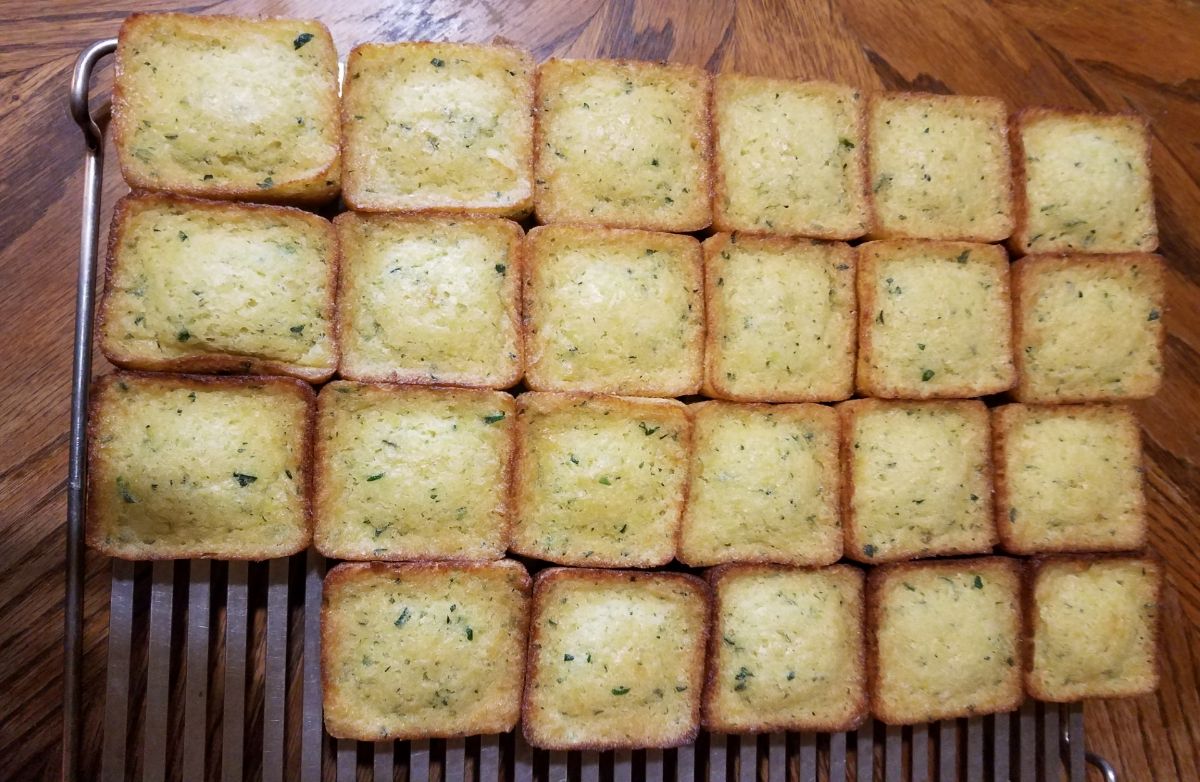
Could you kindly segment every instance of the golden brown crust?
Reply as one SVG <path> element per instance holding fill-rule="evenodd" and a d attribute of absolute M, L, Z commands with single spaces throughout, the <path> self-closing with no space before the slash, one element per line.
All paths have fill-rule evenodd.
<path fill-rule="evenodd" d="M 878 631 L 882 618 L 883 593 L 892 582 L 906 573 L 933 570 L 959 571 L 966 567 L 981 571 L 1001 572 L 1011 575 L 1017 586 L 1013 608 L 1016 614 L 1017 640 L 1018 652 L 1023 647 L 1020 638 L 1024 612 L 1020 596 L 1022 580 L 1022 562 L 1001 556 L 985 556 L 961 559 L 897 562 L 870 569 L 867 573 L 865 599 L 867 610 L 867 677 L 871 716 L 889 725 L 917 724 L 922 722 L 980 716 L 978 712 L 968 709 L 957 709 L 944 714 L 930 715 L 929 719 L 908 719 L 887 711 L 879 701 L 879 654 Z M 995 709 L 989 709 L 988 713 L 1005 713 L 1017 710 L 1024 701 L 1025 693 L 1019 683 L 1010 698 Z"/>
<path fill-rule="evenodd" d="M 1125 410 L 1132 418 L 1133 412 L 1120 406 L 1101 403 L 1092 405 L 1007 404 L 990 409 L 992 440 L 992 467 L 994 495 L 994 515 L 999 543 L 1005 552 L 1017 555 L 1049 555 L 1075 553 L 1100 553 L 1113 550 L 1102 546 L 1097 548 L 1066 543 L 1056 544 L 1043 542 L 1036 545 L 1025 545 L 1012 534 L 1012 523 L 1007 510 L 1011 505 L 1009 489 L 1007 460 L 1004 456 L 1010 432 L 1017 416 L 1029 413 L 1071 414 L 1097 417 L 1115 410 Z M 1144 485 L 1143 455 L 1139 428 L 1138 432 L 1136 461 L 1139 465 L 1139 487 Z M 1143 513 L 1140 523 L 1140 540 L 1133 548 L 1143 548 L 1148 532 L 1148 519 Z"/>
<path fill-rule="evenodd" d="M 700 392 L 704 372 L 705 314 L 702 310 L 699 333 L 683 345 L 684 352 L 699 354 L 690 377 L 680 378 L 673 384 L 663 384 L 592 380 L 565 382 L 549 376 L 535 358 L 538 352 L 534 343 L 534 334 L 537 329 L 533 321 L 532 306 L 544 261 L 539 255 L 538 248 L 545 238 L 564 231 L 577 231 L 595 235 L 599 239 L 644 243 L 653 242 L 663 246 L 675 245 L 681 257 L 679 266 L 693 292 L 694 305 L 703 309 L 705 299 L 704 288 L 704 262 L 700 243 L 692 237 L 633 228 L 613 228 L 577 223 L 556 223 L 552 225 L 539 225 L 529 230 L 522 245 L 520 284 L 521 313 L 519 333 L 521 337 L 524 380 L 530 390 L 541 392 L 668 398 L 691 395 Z"/>
<path fill-rule="evenodd" d="M 698 199 L 695 213 L 675 221 L 657 220 L 650 218 L 632 219 L 619 225 L 614 222 L 596 223 L 608 226 L 680 233 L 700 231 L 711 225 L 711 194 L 712 120 L 709 110 L 712 80 L 710 75 L 693 66 L 676 63 L 653 63 L 629 59 L 602 59 L 590 61 L 605 66 L 624 66 L 641 70 L 649 68 L 663 68 L 674 75 L 689 74 L 697 75 L 706 82 L 697 114 L 704 120 L 692 128 L 692 140 L 702 151 L 702 163 L 698 172 L 699 182 L 704 198 Z M 552 58 L 538 65 L 534 81 L 534 123 L 533 138 L 534 192 L 534 213 L 538 223 L 549 224 L 562 222 L 590 224 L 578 214 L 558 215 L 557 208 L 549 206 L 552 200 L 547 197 L 547 184 L 542 178 L 541 151 L 544 145 L 544 138 L 541 117 L 545 110 L 543 103 L 543 72 L 545 67 L 553 63 L 573 61 L 569 59 Z"/>
<path fill-rule="evenodd" d="M 714 714 L 712 701 L 717 684 L 716 679 L 718 672 L 715 662 L 719 653 L 723 630 L 720 622 L 721 596 L 720 588 L 723 581 L 732 576 L 750 576 L 801 571 L 834 574 L 844 574 L 859 581 L 862 597 L 857 607 L 861 643 L 858 649 L 857 662 L 864 675 L 864 682 L 870 682 L 866 645 L 867 631 L 865 573 L 856 566 L 848 564 L 836 564 L 824 567 L 795 567 L 779 564 L 748 562 L 720 564 L 705 571 L 704 576 L 710 588 L 710 611 L 705 680 L 701 714 L 704 729 L 716 733 L 725 732 L 718 715 Z M 822 732 L 841 732 L 855 730 L 865 721 L 869 712 L 869 688 L 864 686 L 857 700 L 854 717 L 841 721 L 761 722 L 747 729 L 736 731 L 743 734 L 771 733 L 793 731 Z"/>
<path fill-rule="evenodd" d="M 1145 396 L 1122 396 L 1100 393 L 1081 395 L 1064 394 L 1042 397 L 1032 393 L 1029 387 L 1023 344 L 1025 340 L 1025 313 L 1031 303 L 1026 300 L 1033 277 L 1040 272 L 1063 268 L 1135 262 L 1146 265 L 1159 282 L 1160 297 L 1156 302 L 1160 315 L 1157 333 L 1156 350 L 1162 356 L 1166 340 L 1166 330 L 1161 324 L 1168 310 L 1165 289 L 1166 266 L 1161 256 L 1149 253 L 1084 254 L 1080 253 L 1039 253 L 1022 257 L 1011 265 L 1011 278 L 1014 363 L 1018 380 L 1009 394 L 1018 402 L 1055 404 L 1125 402 L 1154 395 L 1161 386 L 1162 380 L 1161 370 L 1153 391 Z"/>
<path fill-rule="evenodd" d="M 1048 118 L 1093 118 L 1097 120 L 1119 118 L 1140 124 L 1145 129 L 1147 140 L 1143 154 L 1147 169 L 1151 170 L 1151 150 L 1149 142 L 1149 124 L 1145 117 L 1131 112 L 1111 113 L 1052 107 L 1033 107 L 1019 110 L 1010 117 L 1009 128 L 1010 148 L 1012 163 L 1014 229 L 1006 244 L 1014 257 L 1029 254 L 1029 205 L 1026 189 L 1026 174 L 1023 134 L 1024 127 L 1032 121 Z M 1141 249 L 1151 254 L 1158 249 L 1157 235 L 1151 246 Z M 1155 206 L 1152 198 L 1149 207 L 1153 211 Z"/>
<path fill-rule="evenodd" d="M 414 572 L 431 573 L 450 571 L 498 571 L 502 569 L 521 573 L 520 587 L 525 605 L 522 615 L 522 625 L 518 632 L 526 638 L 529 632 L 531 588 L 532 580 L 524 566 L 515 560 L 502 559 L 494 561 L 388 562 L 344 562 L 330 569 L 323 578 L 320 631 L 321 641 L 321 678 L 322 692 L 329 693 L 333 685 L 329 673 L 332 667 L 330 651 L 333 647 L 328 632 L 329 623 L 327 619 L 332 595 L 345 584 L 365 574 L 376 572 L 397 575 Z M 448 739 L 476 736 L 480 731 L 469 730 L 451 734 L 433 734 L 422 732 L 407 732 L 385 737 L 389 740 L 415 740 L 431 738 Z M 368 741 L 380 740 L 379 734 L 340 735 L 335 738 Z M 518 666 L 518 675 L 522 679 L 516 683 L 517 691 L 523 692 L 525 688 L 524 676 L 528 668 L 528 658 L 524 665 Z"/>
<path fill-rule="evenodd" d="M 339 127 L 336 149 L 329 165 L 309 178 L 274 183 L 272 188 L 252 187 L 237 187 L 218 183 L 202 186 L 183 182 L 159 183 L 145 178 L 131 165 L 124 152 L 128 145 L 127 108 L 128 102 L 124 93 L 125 43 L 134 31 L 156 18 L 186 19 L 189 25 L 215 30 L 230 22 L 254 21 L 253 18 L 233 15 L 169 13 L 135 13 L 125 17 L 118 34 L 118 45 L 115 57 L 111 112 L 115 147 L 123 177 L 132 190 L 169 191 L 176 194 L 219 200 L 252 200 L 260 203 L 302 206 L 316 206 L 327 203 L 339 194 L 342 171 L 342 135 Z M 328 28 L 316 19 L 298 19 L 294 21 L 314 26 L 322 44 L 336 55 L 336 48 Z M 331 101 L 340 103 L 336 74 L 331 86 Z M 305 186 L 316 182 L 325 182 L 325 186 L 307 191 Z"/>
<path fill-rule="evenodd" d="M 196 390 L 269 387 L 276 393 L 295 396 L 306 406 L 305 421 L 299 436 L 301 443 L 300 461 L 304 478 L 302 491 L 305 535 L 293 548 L 282 553 L 273 553 L 265 557 L 214 555 L 171 549 L 153 550 L 135 560 L 207 559 L 260 561 L 266 558 L 288 556 L 305 550 L 311 541 L 314 522 L 313 499 L 313 445 L 316 421 L 316 394 L 310 385 L 296 378 L 255 376 L 219 376 L 192 374 L 155 374 L 133 371 L 118 371 L 94 378 L 90 394 L 87 425 L 88 494 L 93 497 L 99 496 L 98 479 L 103 473 L 96 444 L 101 415 L 109 388 L 128 379 L 155 384 L 168 389 L 191 388 Z M 88 503 L 84 542 L 91 548 L 114 558 L 133 559 L 126 550 L 110 546 L 106 543 L 97 503 Z"/>
<path fill-rule="evenodd" d="M 764 403 L 735 403 L 722 400 L 710 399 L 686 405 L 691 424 L 688 453 L 688 478 L 682 515 L 676 539 L 676 560 L 689 567 L 707 567 L 711 570 L 734 565 L 769 566 L 785 569 L 796 568 L 810 569 L 831 565 L 833 562 L 817 562 L 801 559 L 798 553 L 789 558 L 778 555 L 762 555 L 738 554 L 735 560 L 717 563 L 690 559 L 684 549 L 682 542 L 688 520 L 688 507 L 692 498 L 692 486 L 696 476 L 697 452 L 700 442 L 697 416 L 706 409 L 717 407 L 732 407 L 749 412 L 778 414 L 809 407 L 809 403 L 775 405 Z M 823 467 L 824 486 L 834 486 L 838 495 L 835 520 L 840 523 L 842 505 L 845 488 L 842 483 L 840 418 L 833 417 L 834 436 L 839 454 L 835 461 L 827 464 Z M 820 406 L 836 415 L 836 411 L 829 407 Z M 839 549 L 837 560 L 842 557 Z"/>
<path fill-rule="evenodd" d="M 716 368 L 716 359 L 720 336 L 712 324 L 726 319 L 716 288 L 722 283 L 711 279 L 711 261 L 732 242 L 739 241 L 744 235 L 749 244 L 757 248 L 783 252 L 802 247 L 827 245 L 831 243 L 813 239 L 765 235 L 751 235 L 740 233 L 717 233 L 702 241 L 704 280 L 704 311 L 706 323 L 703 381 L 699 392 L 715 399 L 739 402 L 776 402 L 793 403 L 842 401 L 851 397 L 855 388 L 855 366 L 857 361 L 858 339 L 851 339 L 848 360 L 851 366 L 849 378 L 845 388 L 834 394 L 789 393 L 769 392 L 749 394 L 736 392 L 730 389 Z M 844 248 L 844 256 L 836 268 L 840 271 L 848 271 L 852 291 L 859 271 L 857 249 L 840 243 L 834 247 Z M 863 310 L 852 303 L 849 315 L 852 330 L 861 331 L 857 324 Z"/>
<path fill-rule="evenodd" d="M 687 405 L 675 399 L 619 396 L 576 392 L 527 392 L 516 396 L 517 413 L 514 434 L 516 439 L 510 485 L 509 551 L 514 554 L 543 560 L 584 570 L 595 569 L 599 572 L 624 572 L 620 571 L 601 571 L 600 568 L 654 568 L 669 564 L 677 552 L 680 526 L 690 480 L 690 451 L 695 430 Z M 586 401 L 596 401 L 623 413 L 640 416 L 650 407 L 660 407 L 665 414 L 681 413 L 684 421 L 681 434 L 683 451 L 682 468 L 684 472 L 683 495 L 674 509 L 675 519 L 671 550 L 660 557 L 626 558 L 619 559 L 593 555 L 585 559 L 562 556 L 546 560 L 546 551 L 534 546 L 525 546 L 513 532 L 518 519 L 524 512 L 524 487 L 533 481 L 528 475 L 530 430 L 529 413 L 535 404 L 539 413 L 564 411 Z"/>
<path fill-rule="evenodd" d="M 530 184 L 529 193 L 515 204 L 490 206 L 475 204 L 466 206 L 436 205 L 413 207 L 398 207 L 383 200 L 366 196 L 357 170 L 347 165 L 343 174 L 343 198 L 347 207 L 358 212 L 373 213 L 414 214 L 433 216 L 460 216 L 464 217 L 522 219 L 532 213 L 534 197 L 534 151 L 532 147 L 525 156 L 523 168 Z M 443 51 L 449 48 L 471 50 L 504 49 L 516 54 L 528 63 L 530 74 L 524 92 L 524 103 L 533 111 L 536 66 L 529 51 L 510 41 L 498 37 L 489 44 L 479 44 L 423 41 L 404 41 L 400 45 L 410 50 Z M 353 158 L 355 135 L 346 131 L 353 119 L 348 113 L 348 104 L 344 97 L 339 103 L 339 114 L 343 130 L 343 156 L 347 161 Z M 376 42 L 358 44 L 351 51 L 346 60 L 346 72 L 350 73 L 365 47 L 381 47 L 395 44 Z"/>
<path fill-rule="evenodd" d="M 869 240 L 900 239 L 928 239 L 936 241 L 958 241 L 982 243 L 991 243 L 1005 240 L 1010 232 L 1017 208 L 1015 192 L 1019 181 L 1014 171 L 1010 171 L 1007 181 L 1007 209 L 1010 220 L 1010 230 L 1000 235 L 993 233 L 948 231 L 939 236 L 925 236 L 893 228 L 885 229 L 881 224 L 873 182 L 876 176 L 872 152 L 874 145 L 871 129 L 871 117 L 880 101 L 919 103 L 929 101 L 945 105 L 958 104 L 970 104 L 972 108 L 989 105 L 1003 116 L 1007 114 L 1007 108 L 1004 102 L 998 98 L 986 96 L 965 96 L 918 92 L 879 92 L 867 95 L 864 119 L 864 136 L 866 143 L 866 177 L 865 181 L 869 227 L 866 235 Z M 1008 124 L 1002 121 L 1000 129 L 1004 144 L 1008 151 L 1004 157 L 1014 154 Z"/>
<path fill-rule="evenodd" d="M 792 80 L 732 73 L 722 73 L 713 76 L 710 94 L 708 114 L 711 140 L 712 230 L 716 232 L 737 233 L 749 236 L 770 236 L 778 234 L 772 231 L 760 231 L 735 223 L 726 213 L 722 202 L 727 190 L 725 175 L 718 150 L 720 139 L 719 125 L 715 122 L 718 93 L 726 80 L 736 80 L 746 83 L 762 85 L 780 84 L 784 85 L 791 84 Z M 858 178 L 864 211 L 863 216 L 864 229 L 844 231 L 809 229 L 803 235 L 817 239 L 847 241 L 859 238 L 865 234 L 872 218 L 867 176 L 866 123 L 866 102 L 862 101 L 856 112 L 855 130 L 858 139 L 864 146 L 863 154 L 857 157 Z M 838 87 L 842 85 L 818 80 L 805 83 L 809 85 Z"/>
<path fill-rule="evenodd" d="M 107 242 L 103 289 L 97 313 L 96 328 L 100 350 L 110 362 L 123 369 L 173 373 L 264 375 L 284 375 L 319 384 L 331 379 L 340 359 L 340 333 L 335 315 L 337 286 L 341 259 L 340 247 L 332 224 L 326 219 L 296 207 L 217 201 L 164 192 L 134 190 L 121 198 L 115 205 Z M 326 233 L 334 254 L 327 265 L 327 284 L 329 295 L 322 307 L 321 315 L 330 326 L 332 340 L 332 366 L 327 368 L 309 367 L 257 357 L 223 353 L 201 354 L 170 359 L 159 359 L 140 357 L 122 349 L 119 341 L 108 329 L 113 281 L 119 260 L 119 249 L 125 237 L 133 208 L 143 204 L 175 205 L 198 211 L 220 212 L 232 209 L 244 210 L 248 213 L 273 214 L 290 219 L 302 220 Z"/>
<path fill-rule="evenodd" d="M 1133 554 L 1123 553 L 1091 553 L 1032 557 L 1022 561 L 1022 588 L 1021 593 L 1023 628 L 1022 636 L 1023 676 L 1025 691 L 1029 697 L 1046 702 L 1077 702 L 1085 698 L 1062 698 L 1042 688 L 1034 678 L 1034 636 L 1040 615 L 1035 597 L 1036 587 L 1043 570 L 1052 565 L 1069 565 L 1078 571 L 1083 571 L 1096 562 L 1124 562 L 1132 564 L 1141 564 L 1153 570 L 1156 587 L 1155 603 L 1156 607 L 1156 620 L 1153 627 L 1152 660 L 1154 667 L 1154 682 L 1149 691 L 1157 688 L 1161 673 L 1160 655 L 1163 643 L 1161 610 L 1164 585 L 1161 562 L 1158 556 L 1152 553 Z M 1144 693 L 1140 691 L 1123 694 L 1105 693 L 1103 698 L 1128 697 Z"/>
<path fill-rule="evenodd" d="M 872 410 L 902 408 L 926 409 L 935 407 L 973 417 L 986 431 L 989 426 L 988 411 L 983 402 L 978 400 L 942 400 L 906 401 L 863 398 L 840 403 L 835 406 L 840 422 L 840 438 L 839 459 L 841 470 L 841 502 L 844 537 L 844 557 L 869 565 L 896 564 L 929 556 L 948 557 L 990 553 L 995 542 L 995 531 L 991 544 L 985 547 L 942 546 L 934 552 L 924 553 L 919 552 L 888 554 L 871 557 L 860 555 L 865 543 L 861 538 L 853 501 L 855 481 L 853 472 L 853 432 L 858 415 Z M 991 448 L 984 448 L 984 474 L 991 475 L 994 467 Z M 992 492 L 980 498 L 985 505 L 985 516 L 990 519 L 994 513 L 989 506 L 993 503 Z"/>
<path fill-rule="evenodd" d="M 512 272 L 507 278 L 513 281 L 504 287 L 514 306 L 509 307 L 509 320 L 516 336 L 513 348 L 518 356 L 509 375 L 493 381 L 484 376 L 464 377 L 451 384 L 459 387 L 489 389 L 508 389 L 520 383 L 525 372 L 526 357 L 521 302 L 521 281 L 525 275 L 526 258 L 524 232 L 517 222 L 476 212 L 448 214 L 343 212 L 331 221 L 338 236 L 339 268 L 338 292 L 332 318 L 339 340 L 338 377 L 368 383 L 385 383 L 407 385 L 452 385 L 445 380 L 431 381 L 427 371 L 398 369 L 387 371 L 376 371 L 366 366 L 360 368 L 347 359 L 342 338 L 352 327 L 345 303 L 357 294 L 356 279 L 346 261 L 345 242 L 341 240 L 342 227 L 354 222 L 377 226 L 427 223 L 441 219 L 450 219 L 456 222 L 486 224 L 503 224 L 510 233 L 507 258 Z"/>
<path fill-rule="evenodd" d="M 695 741 L 700 729 L 701 697 L 695 698 L 691 719 L 693 727 L 685 733 L 660 743 L 639 743 L 635 746 L 616 742 L 592 742 L 561 744 L 538 734 L 530 722 L 533 683 L 535 679 L 535 661 L 540 644 L 539 624 L 544 610 L 544 594 L 551 584 L 564 580 L 595 582 L 674 582 L 686 586 L 704 605 L 706 619 L 710 616 L 712 600 L 709 584 L 701 577 L 682 573 L 564 567 L 549 567 L 538 572 L 534 577 L 529 629 L 529 644 L 526 658 L 525 685 L 521 703 L 522 731 L 526 741 L 535 747 L 544 750 L 591 751 L 605 751 L 617 749 L 664 749 L 688 745 Z M 711 629 L 706 621 L 695 629 L 697 654 L 689 670 L 698 684 L 702 684 L 704 677 L 705 654 Z"/>
<path fill-rule="evenodd" d="M 316 398 L 316 408 L 314 412 L 314 466 L 311 471 L 313 484 L 312 503 L 314 517 L 323 505 L 336 501 L 326 486 L 333 461 L 327 450 L 328 438 L 315 436 L 340 388 L 368 389 L 380 392 L 434 394 L 447 398 L 474 400 L 491 397 L 496 394 L 508 395 L 500 391 L 455 386 L 405 385 L 336 380 L 322 387 Z M 486 562 L 501 561 L 511 541 L 513 520 L 513 482 L 517 453 L 517 425 L 509 427 L 508 457 L 504 465 L 505 511 L 500 536 L 503 546 L 498 555 L 490 559 L 467 559 L 450 557 L 445 560 L 435 560 L 431 557 L 417 557 L 416 561 Z M 362 559 L 389 561 L 407 561 L 412 558 L 404 552 L 362 552 Z M 314 522 L 313 546 L 324 556 L 350 558 L 344 550 L 334 551 L 327 548 L 322 537 L 314 533 L 318 522 Z M 515 411 L 515 399 L 510 403 Z"/>
<path fill-rule="evenodd" d="M 978 383 L 947 387 L 923 393 L 918 389 L 885 384 L 868 365 L 874 351 L 873 328 L 879 307 L 874 284 L 879 259 L 884 253 L 905 251 L 911 248 L 926 247 L 932 252 L 942 252 L 952 256 L 963 250 L 977 251 L 982 250 L 993 256 L 990 260 L 994 270 L 1000 270 L 1000 290 L 996 290 L 996 300 L 1013 319 L 1015 282 L 1010 276 L 1016 271 L 1011 269 L 1003 249 L 995 245 L 983 245 L 966 242 L 932 240 L 898 239 L 866 242 L 856 248 L 857 264 L 856 289 L 858 299 L 857 320 L 857 350 L 855 380 L 857 390 L 862 396 L 903 399 L 968 398 L 1004 392 L 1012 388 L 1018 381 L 1019 373 L 1015 365 L 1010 370 L 1008 381 L 990 385 Z M 1015 334 L 1010 337 L 1015 346 Z"/>

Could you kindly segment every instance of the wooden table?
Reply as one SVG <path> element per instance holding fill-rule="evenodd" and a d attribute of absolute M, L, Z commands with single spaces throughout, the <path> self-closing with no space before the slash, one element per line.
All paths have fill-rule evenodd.
<path fill-rule="evenodd" d="M 678 0 L 535 2 L 480 1 L 378 4 L 395 7 L 381 11 L 356 3 L 228 1 L 186 5 L 191 11 L 316 15 L 330 26 L 343 56 L 357 41 L 421 39 L 488 41 L 498 34 L 532 49 L 536 56 L 621 57 L 683 61 L 721 71 L 838 80 L 870 90 L 919 90 L 1000 96 L 1012 106 L 1049 105 L 1142 112 L 1152 120 L 1162 252 L 1170 264 L 1166 385 L 1158 397 L 1136 406 L 1144 426 L 1153 546 L 1167 566 L 1162 685 L 1155 696 L 1087 705 L 1089 745 L 1115 763 L 1124 780 L 1200 780 L 1200 435 L 1200 93 L 1200 6 L 1154 0 L 1064 3 L 1053 8 L 1019 0 L 922 2 L 768 3 Z M 71 334 L 80 206 L 82 140 L 65 109 L 67 77 L 78 50 L 90 41 L 115 35 L 123 12 L 92 4 L 17 0 L 0 6 L 0 142 L 4 170 L 0 219 L 0 350 L 5 376 L 0 389 L 0 727 L 0 779 L 58 779 L 59 762 L 65 497 Z M 87 562 L 85 702 L 101 696 L 108 561 L 90 554 Z M 107 208 L 125 190 L 110 154 L 104 195 Z M 93 752 L 101 725 L 88 723 L 84 737 Z M 185 5 L 164 0 L 143 5 L 158 10 Z"/>

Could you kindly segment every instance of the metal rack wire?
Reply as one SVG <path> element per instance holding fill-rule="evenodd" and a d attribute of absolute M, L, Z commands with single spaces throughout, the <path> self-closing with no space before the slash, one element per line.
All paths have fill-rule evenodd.
<path fill-rule="evenodd" d="M 1085 752 L 1082 707 L 1029 702 L 1017 713 L 900 728 L 869 722 L 854 733 L 729 736 L 701 734 L 695 744 L 675 750 L 551 753 L 532 749 L 518 733 L 465 739 L 364 744 L 330 739 L 322 727 L 319 618 L 325 560 L 313 551 L 264 563 L 190 561 L 141 563 L 113 560 L 102 741 L 98 772 L 100 780 L 244 780 L 461 782 L 847 782 L 922 780 L 978 782 L 999 780 L 1084 782 L 1089 762 L 1110 782 L 1117 778 L 1107 761 Z M 116 39 L 94 42 L 79 55 L 71 83 L 70 110 L 85 135 L 86 150 L 72 386 L 65 635 L 63 779 L 82 779 L 80 768 L 84 488 L 86 484 L 86 429 L 104 137 L 89 108 L 91 76 L 100 62 L 115 51 Z"/>

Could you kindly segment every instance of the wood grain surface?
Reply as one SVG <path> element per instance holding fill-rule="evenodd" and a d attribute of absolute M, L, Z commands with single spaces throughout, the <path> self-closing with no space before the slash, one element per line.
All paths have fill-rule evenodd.
<path fill-rule="evenodd" d="M 498 35 L 528 47 L 538 56 L 621 57 L 683 61 L 718 71 L 837 80 L 869 90 L 910 89 L 1000 96 L 1012 106 L 1051 105 L 1144 113 L 1152 123 L 1162 251 L 1170 265 L 1166 384 L 1158 397 L 1136 406 L 1144 427 L 1153 547 L 1167 567 L 1162 686 L 1155 696 L 1087 705 L 1089 747 L 1111 759 L 1126 780 L 1199 780 L 1200 771 L 1200 384 L 1200 4 L 1159 0 L 1041 3 L 1012 0 L 859 0 L 843 3 L 628 0 L 381 2 L 198 1 L 141 3 L 139 9 L 316 16 L 331 28 L 343 57 L 358 41 L 417 39 L 487 41 Z M 4 371 L 0 395 L 0 780 L 58 779 L 59 768 L 68 413 L 73 305 L 82 178 L 82 138 L 65 110 L 68 73 L 80 48 L 93 40 L 114 36 L 126 9 L 101 3 L 10 0 L 0 5 L 0 138 L 4 171 L 0 186 L 0 354 Z M 106 559 L 87 555 L 85 705 L 101 699 L 109 570 Z M 93 707 L 85 731 L 85 768 L 94 769 L 101 725 Z M 124 186 L 109 154 L 105 174 L 105 218 Z M 97 87 L 107 93 L 107 68 Z"/>

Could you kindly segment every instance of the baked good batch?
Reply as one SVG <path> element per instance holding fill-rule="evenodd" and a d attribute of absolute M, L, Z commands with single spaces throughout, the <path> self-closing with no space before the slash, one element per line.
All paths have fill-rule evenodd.
<path fill-rule="evenodd" d="M 361 44 L 349 54 L 340 102 L 333 40 L 319 22 L 152 13 L 128 18 L 119 37 L 113 109 L 118 160 L 133 189 L 114 213 L 98 333 L 105 356 L 124 369 L 95 381 L 89 425 L 88 545 L 123 559 L 286 557 L 311 545 L 339 563 L 326 575 L 321 634 L 326 730 L 361 741 L 457 737 L 521 729 L 532 746 L 552 750 L 674 747 L 693 741 L 701 727 L 720 733 L 851 730 L 868 716 L 896 725 L 1011 711 L 1027 696 L 1055 702 L 1146 693 L 1156 687 L 1160 566 L 1140 552 L 1149 536 L 1139 429 L 1132 410 L 1108 403 L 1149 398 L 1162 384 L 1166 270 L 1158 255 L 1146 125 L 1137 117 L 1033 108 L 1012 116 L 996 98 L 862 92 L 846 85 L 721 74 L 677 64 L 608 60 L 534 60 L 516 46 L 418 42 Z M 319 205 L 342 193 L 342 214 L 232 201 Z"/>

